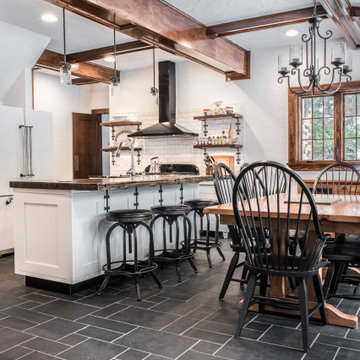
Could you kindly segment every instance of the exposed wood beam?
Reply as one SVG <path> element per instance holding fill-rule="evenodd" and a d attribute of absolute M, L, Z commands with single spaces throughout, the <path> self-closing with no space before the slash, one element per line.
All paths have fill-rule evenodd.
<path fill-rule="evenodd" d="M 90 79 L 105 83 L 110 83 L 110 80 L 113 75 L 113 70 L 107 67 L 95 64 L 83 62 L 79 64 L 78 68 L 72 70 L 73 75 Z M 63 55 L 49 50 L 45 50 L 41 56 L 37 61 L 36 66 L 52 70 L 59 70 L 59 64 L 63 59 Z M 120 73 L 118 70 L 117 76 L 120 77 Z"/>
<path fill-rule="evenodd" d="M 72 79 L 72 85 L 85 85 L 98 83 L 99 81 L 93 79 L 83 78 L 75 78 L 77 79 Z"/>
<path fill-rule="evenodd" d="M 80 62 L 97 60 L 102 58 L 106 56 L 113 55 L 114 47 L 112 46 L 105 47 L 83 51 L 67 55 L 68 61 L 72 63 L 75 62 Z M 119 54 L 125 54 L 143 50 L 150 49 L 151 46 L 142 42 L 138 40 L 137 41 L 129 42 L 121 44 L 116 44 L 116 52 L 119 56 Z"/>
<path fill-rule="evenodd" d="M 306 8 L 263 16 L 236 21 L 215 25 L 207 28 L 207 35 L 212 38 L 228 36 L 246 32 L 256 31 L 271 28 L 304 22 L 313 17 L 313 7 Z M 317 15 L 326 18 L 327 14 L 322 6 L 317 6 Z"/>
<path fill-rule="evenodd" d="M 350 16 L 354 18 L 359 18 L 360 16 L 360 6 L 351 6 L 350 11 Z"/>
<path fill-rule="evenodd" d="M 97 0 L 97 5 L 83 0 L 45 0 L 105 25 L 116 29 L 127 35 L 147 43 L 151 44 L 155 41 L 163 45 L 163 49 L 170 48 L 172 52 L 217 70 L 223 73 L 233 71 L 249 79 L 249 52 L 239 46 L 224 38 L 210 39 L 206 34 L 206 26 L 164 2 L 160 0 L 145 1 L 141 0 L 124 0 L 120 1 L 108 0 Z"/>
<path fill-rule="evenodd" d="M 343 34 L 346 40 L 348 45 L 353 48 L 360 48 L 360 33 L 359 26 L 355 23 L 350 14 L 351 5 L 348 0 L 320 0 L 320 2 L 327 12 L 329 16 L 336 24 Z"/>

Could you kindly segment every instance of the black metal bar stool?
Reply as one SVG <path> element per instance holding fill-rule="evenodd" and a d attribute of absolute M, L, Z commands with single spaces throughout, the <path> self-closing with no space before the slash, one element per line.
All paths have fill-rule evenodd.
<path fill-rule="evenodd" d="M 209 199 L 195 199 L 193 200 L 185 201 L 184 204 L 190 206 L 193 213 L 194 211 L 193 219 L 194 233 L 194 237 L 193 241 L 190 246 L 193 249 L 194 253 L 198 250 L 202 250 L 206 251 L 209 267 L 212 268 L 212 263 L 211 259 L 210 252 L 212 248 L 216 248 L 219 254 L 225 262 L 225 258 L 220 248 L 223 244 L 219 240 L 219 216 L 215 214 L 215 236 L 210 238 L 210 218 L 209 214 L 204 214 L 204 208 L 211 206 L 218 205 L 217 201 Z M 201 217 L 200 218 L 200 236 L 198 239 L 197 230 L 197 216 Z M 204 227 L 204 223 L 203 219 L 206 215 L 206 234 L 204 238 L 202 235 Z"/>
<path fill-rule="evenodd" d="M 154 261 L 154 252 L 153 233 L 151 227 L 144 222 L 152 219 L 152 213 L 148 210 L 121 210 L 111 211 L 106 214 L 106 221 L 116 222 L 108 230 L 106 234 L 106 252 L 107 262 L 102 268 L 104 271 L 104 279 L 98 292 L 98 296 L 104 290 L 109 280 L 112 275 L 134 278 L 137 296 L 137 300 L 141 301 L 139 282 L 139 277 L 143 276 L 148 273 L 150 273 L 160 289 L 162 287 L 161 283 L 154 273 L 158 266 Z M 111 254 L 110 235 L 117 226 L 123 228 L 123 258 L 119 261 L 111 261 Z M 138 240 L 136 230 L 140 225 L 147 229 L 149 236 L 148 245 L 149 243 L 149 252 L 146 260 L 139 260 L 138 255 Z M 133 259 L 127 259 L 127 253 L 133 254 Z M 142 244 L 145 241 L 141 240 Z"/>
<path fill-rule="evenodd" d="M 157 263 L 175 263 L 176 271 L 179 282 L 182 281 L 179 266 L 182 261 L 188 260 L 195 273 L 197 273 L 197 269 L 192 259 L 194 256 L 190 249 L 191 223 L 187 215 L 191 209 L 189 206 L 181 205 L 171 205 L 169 206 L 156 206 L 151 208 L 153 215 L 155 215 L 150 225 L 152 230 L 157 220 L 163 219 L 162 229 L 163 235 L 163 242 L 162 249 L 155 250 L 155 253 L 160 253 L 154 257 Z M 184 241 L 180 241 L 180 229 L 179 218 L 183 218 L 184 237 Z M 173 227 L 175 224 L 175 243 L 173 236 Z M 168 223 L 168 235 L 166 228 Z"/>

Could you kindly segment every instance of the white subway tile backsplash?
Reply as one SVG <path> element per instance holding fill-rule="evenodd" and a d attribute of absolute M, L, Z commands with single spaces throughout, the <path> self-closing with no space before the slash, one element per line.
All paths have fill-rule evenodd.
<path fill-rule="evenodd" d="M 140 160 L 141 164 L 135 164 L 136 172 L 142 172 L 146 166 L 150 164 L 150 159 L 155 156 L 159 157 L 161 163 L 191 163 L 198 166 L 201 174 L 205 174 L 204 153 L 203 149 L 194 149 L 193 147 L 196 143 L 196 137 L 168 137 L 164 138 L 158 137 L 142 139 L 135 139 L 135 146 L 142 148 Z M 204 107 L 194 109 L 189 109 L 177 112 L 177 123 L 195 132 L 199 133 L 199 136 L 203 137 L 203 122 L 195 120 L 192 117 L 201 114 Z M 223 120 L 208 120 L 208 136 L 221 136 L 223 130 L 227 136 L 230 124 L 231 122 L 235 133 L 236 128 L 235 121 Z M 153 112 L 140 113 L 118 113 L 115 115 L 126 116 L 132 120 L 142 121 L 142 129 L 158 122 L 158 114 Z M 130 167 L 130 151 L 121 152 L 121 158 L 115 158 L 115 164 L 111 166 L 111 175 L 115 175 L 124 174 Z M 236 153 L 234 149 L 219 148 L 217 149 L 209 149 L 210 155 L 229 155 L 234 156 L 235 172 L 241 167 L 236 162 Z M 134 131 L 137 129 L 133 126 L 125 127 L 115 128 L 116 132 L 127 130 Z M 242 149 L 241 162 L 243 161 L 244 148 Z M 111 139 L 110 140 L 110 145 L 116 145 Z M 243 132 L 244 121 L 242 120 L 241 124 Z M 117 119 L 110 119 L 114 121 Z"/>

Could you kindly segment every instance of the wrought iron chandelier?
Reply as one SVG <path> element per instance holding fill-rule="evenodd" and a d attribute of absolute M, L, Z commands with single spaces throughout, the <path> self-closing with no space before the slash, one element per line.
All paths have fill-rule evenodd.
<path fill-rule="evenodd" d="M 351 81 L 351 76 L 347 75 L 352 71 L 352 60 L 351 56 L 346 57 L 346 45 L 343 41 L 332 46 L 331 59 L 332 69 L 327 64 L 327 41 L 331 38 L 333 34 L 331 30 L 326 31 L 325 36 L 321 35 L 319 27 L 322 19 L 316 15 L 316 1 L 314 0 L 314 6 L 313 17 L 309 19 L 309 34 L 306 33 L 302 35 L 302 41 L 305 45 L 305 69 L 301 66 L 303 63 L 303 45 L 290 47 L 290 57 L 288 62 L 285 56 L 279 56 L 278 67 L 278 72 L 281 76 L 278 79 L 278 83 L 282 83 L 287 80 L 289 90 L 296 95 L 307 93 L 314 94 L 316 90 L 326 94 L 333 94 L 338 91 L 345 77 L 347 81 Z M 322 66 L 320 66 L 320 58 L 317 52 L 317 41 L 321 39 L 323 42 L 323 59 Z M 320 84 L 320 79 L 322 75 L 331 75 L 331 79 L 329 84 L 323 87 Z M 291 74 L 295 79 L 297 76 L 298 85 L 300 88 L 299 92 L 291 87 L 290 80 Z M 308 80 L 308 85 L 304 86 L 301 79 Z M 337 79 L 337 86 L 334 85 Z"/>

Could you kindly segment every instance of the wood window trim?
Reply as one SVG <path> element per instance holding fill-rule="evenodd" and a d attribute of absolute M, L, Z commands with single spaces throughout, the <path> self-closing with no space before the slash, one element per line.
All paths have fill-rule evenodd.
<path fill-rule="evenodd" d="M 301 123 L 301 107 L 300 100 L 304 97 L 311 97 L 313 96 L 308 94 L 298 95 L 293 94 L 289 89 L 288 94 L 288 166 L 294 170 L 305 171 L 316 171 L 321 170 L 328 165 L 333 163 L 336 161 L 344 161 L 344 125 L 343 127 L 344 119 L 343 103 L 342 99 L 344 94 L 359 93 L 360 91 L 360 81 L 343 82 L 338 92 L 334 96 L 334 134 L 335 160 L 321 160 L 307 161 L 299 160 L 301 155 L 301 143 L 300 139 Z M 360 160 L 355 161 L 345 161 L 350 164 L 360 165 Z M 319 91 L 315 91 L 314 97 L 321 95 L 324 95 Z M 300 91 L 300 88 L 294 88 L 295 91 Z"/>

